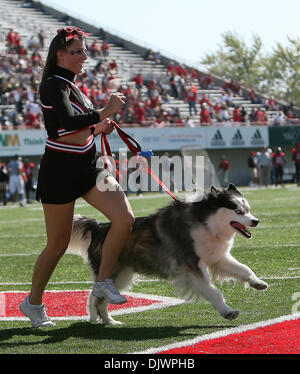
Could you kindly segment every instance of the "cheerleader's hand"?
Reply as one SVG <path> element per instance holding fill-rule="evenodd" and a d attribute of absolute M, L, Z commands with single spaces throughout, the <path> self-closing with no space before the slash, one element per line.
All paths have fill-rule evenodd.
<path fill-rule="evenodd" d="M 108 119 L 105 119 L 101 122 L 97 124 L 93 125 L 95 126 L 94 135 L 95 136 L 99 135 L 99 134 L 103 133 L 107 135 L 111 133 L 114 129 L 114 126 L 111 120 L 107 118 Z"/>
<path fill-rule="evenodd" d="M 112 94 L 111 94 L 109 102 L 106 107 L 107 109 L 111 114 L 112 115 L 118 112 L 125 103 L 126 99 L 126 96 L 123 94 L 119 92 L 117 92 Z"/>

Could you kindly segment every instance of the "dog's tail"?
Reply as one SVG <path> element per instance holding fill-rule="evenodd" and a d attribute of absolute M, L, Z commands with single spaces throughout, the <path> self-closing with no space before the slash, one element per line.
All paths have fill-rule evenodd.
<path fill-rule="evenodd" d="M 66 253 L 73 254 L 81 256 L 86 263 L 88 259 L 88 249 L 90 245 L 91 239 L 91 232 L 87 228 L 87 218 L 77 214 L 75 216 L 74 214 L 73 228 L 69 244 Z"/>

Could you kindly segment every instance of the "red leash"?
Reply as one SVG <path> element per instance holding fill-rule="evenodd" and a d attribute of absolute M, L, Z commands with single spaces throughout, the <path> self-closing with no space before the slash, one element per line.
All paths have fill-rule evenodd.
<path fill-rule="evenodd" d="M 144 160 L 143 153 L 141 147 L 137 141 L 131 136 L 121 129 L 118 124 L 114 121 L 112 121 L 112 125 L 113 124 L 120 137 L 127 146 L 133 155 L 135 155 L 139 160 L 142 166 L 146 169 L 148 173 L 177 203 L 179 200 L 174 194 L 159 178 L 152 170 Z M 106 134 L 101 133 L 101 152 L 102 156 L 112 156 L 111 150 Z M 117 181 L 120 177 L 119 171 L 116 168 Z M 148 154 L 153 152 L 151 151 L 144 151 L 145 155 L 148 152 Z"/>

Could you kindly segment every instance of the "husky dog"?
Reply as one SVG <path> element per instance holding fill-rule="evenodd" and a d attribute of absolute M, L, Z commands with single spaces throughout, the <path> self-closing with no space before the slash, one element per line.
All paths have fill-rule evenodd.
<path fill-rule="evenodd" d="M 112 277 L 116 287 L 121 290 L 129 286 L 134 272 L 157 277 L 172 282 L 181 292 L 181 296 L 189 300 L 205 297 L 223 317 L 230 320 L 237 318 L 240 310 L 233 310 L 225 302 L 223 295 L 214 284 L 215 281 L 233 278 L 258 290 L 263 290 L 268 287 L 267 283 L 259 279 L 249 267 L 237 261 L 230 253 L 237 232 L 247 239 L 252 237 L 247 227 L 256 227 L 260 221 L 250 213 L 250 207 L 247 201 L 232 183 L 227 188 L 220 190 L 212 186 L 210 192 L 206 193 L 201 200 L 190 202 L 177 201 L 161 209 L 157 213 L 144 217 L 136 218 L 130 237 L 120 257 Z M 96 222 L 98 221 L 77 215 L 74 218 L 74 227 L 69 246 L 68 252 L 81 255 L 89 263 L 94 277 L 98 274 L 101 258 L 101 248 L 111 224 Z M 90 294 L 88 303 L 89 311 L 89 321 L 95 321 L 100 317 L 105 324 L 118 324 L 107 312 L 108 303 L 103 299 L 99 299 Z"/>

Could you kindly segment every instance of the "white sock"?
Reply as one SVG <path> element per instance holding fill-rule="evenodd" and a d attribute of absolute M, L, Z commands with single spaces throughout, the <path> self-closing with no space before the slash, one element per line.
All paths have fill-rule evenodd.
<path fill-rule="evenodd" d="M 29 295 L 27 299 L 27 300 L 30 308 L 37 309 L 42 307 L 42 303 L 41 305 L 36 305 L 30 304 L 29 299 Z"/>

